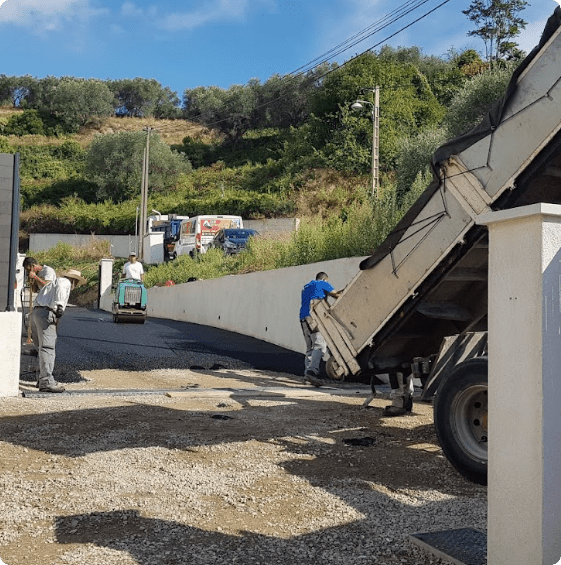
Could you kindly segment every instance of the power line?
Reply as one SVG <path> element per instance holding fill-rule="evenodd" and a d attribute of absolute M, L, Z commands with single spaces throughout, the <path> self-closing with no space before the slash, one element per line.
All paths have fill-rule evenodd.
<path fill-rule="evenodd" d="M 318 66 L 324 63 L 346 51 L 387 27 L 410 13 L 430 0 L 410 0 L 385 16 L 341 43 L 292 72 L 289 75 L 301 74 Z"/>
<path fill-rule="evenodd" d="M 452 0 L 445 0 L 438 5 L 411 22 L 369 48 L 354 56 L 337 67 L 328 71 L 321 75 L 316 77 L 311 77 L 312 82 L 316 82 L 337 71 L 352 61 L 373 50 L 377 47 L 385 43 L 390 39 L 417 23 L 443 6 Z M 256 110 L 260 109 L 272 103 L 285 98 L 288 94 L 281 95 L 256 107 Z M 221 119 L 206 125 L 204 122 L 200 122 L 204 127 L 211 128 L 226 121 L 228 119 Z M 429 0 L 422 0 L 416 7 L 401 15 L 390 23 L 393 23 L 398 20 Z M 305 72 L 309 72 L 321 64 L 320 62 L 316 67 L 311 68 L 307 71 L 303 71 L 297 74 L 295 70 L 287 76 L 301 76 Z M 371 33 L 361 40 L 362 41 L 381 30 L 376 31 Z M 189 119 L 192 121 L 197 121 L 197 116 Z M 381 28 L 382 30 L 389 25 L 389 23 Z M 373 26 L 370 26 L 364 29 L 369 29 Z M 360 32 L 353 37 L 358 35 L 363 32 Z M 306 65 L 299 68 L 304 68 Z M 405 6 L 405 5 L 404 5 L 397 10 Z M 361 42 L 359 41 L 354 44 Z M 318 59 L 317 57 L 314 61 Z"/>

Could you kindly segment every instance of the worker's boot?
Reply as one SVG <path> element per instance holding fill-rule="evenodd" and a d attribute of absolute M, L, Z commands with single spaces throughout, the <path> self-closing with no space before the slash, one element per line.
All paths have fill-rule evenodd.
<path fill-rule="evenodd" d="M 321 387 L 321 386 L 326 384 L 324 379 L 319 378 L 319 376 L 311 371 L 306 371 L 305 374 L 305 382 L 310 384 L 316 387 Z"/>
<path fill-rule="evenodd" d="M 413 399 L 412 395 L 407 395 L 406 397 L 396 398 L 392 405 L 386 406 L 383 412 L 383 416 L 387 417 L 400 416 L 412 413 Z"/>
<path fill-rule="evenodd" d="M 41 379 L 38 383 L 39 392 L 60 393 L 65 392 L 66 388 L 57 383 L 53 379 L 49 381 L 48 379 Z"/>

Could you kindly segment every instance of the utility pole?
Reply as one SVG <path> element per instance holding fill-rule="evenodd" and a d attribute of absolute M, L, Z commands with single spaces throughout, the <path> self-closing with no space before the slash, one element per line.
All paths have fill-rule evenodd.
<path fill-rule="evenodd" d="M 149 180 L 149 156 L 150 134 L 153 128 L 147 127 L 142 130 L 147 132 L 146 143 L 146 147 L 144 151 L 142 175 L 141 188 L 140 218 L 139 235 L 139 260 L 144 260 L 144 245 L 146 233 L 147 211 L 147 207 Z"/>
<path fill-rule="evenodd" d="M 372 121 L 373 119 L 373 138 L 372 161 L 372 194 L 379 198 L 379 189 L 378 191 L 379 183 L 379 86 L 376 86 L 374 90 L 375 99 L 374 103 Z"/>
<path fill-rule="evenodd" d="M 357 100 L 351 105 L 351 109 L 358 111 L 363 109 L 365 105 L 371 106 L 371 112 L 373 127 L 372 154 L 371 172 L 372 180 L 372 196 L 378 199 L 379 197 L 379 104 L 379 85 L 374 88 L 362 88 L 361 92 L 374 92 L 374 103 L 364 100 Z"/>

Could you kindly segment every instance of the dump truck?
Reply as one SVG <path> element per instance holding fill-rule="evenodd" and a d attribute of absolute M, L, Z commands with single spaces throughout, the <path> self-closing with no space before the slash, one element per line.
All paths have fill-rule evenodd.
<path fill-rule="evenodd" d="M 458 471 L 472 481 L 485 485 L 487 478 L 487 361 L 488 235 L 486 227 L 478 224 L 478 217 L 489 212 L 542 202 L 561 204 L 561 9 L 557 8 L 548 21 L 540 42 L 516 70 L 505 93 L 479 126 L 439 148 L 431 160 L 434 176 L 433 181 L 377 250 L 360 264 L 360 270 L 332 305 L 320 300 L 312 308 L 312 316 L 326 340 L 332 355 L 326 368 L 330 378 L 368 381 L 378 375 L 400 372 L 419 378 L 422 382 L 424 400 L 433 399 L 435 429 L 444 453 Z"/>

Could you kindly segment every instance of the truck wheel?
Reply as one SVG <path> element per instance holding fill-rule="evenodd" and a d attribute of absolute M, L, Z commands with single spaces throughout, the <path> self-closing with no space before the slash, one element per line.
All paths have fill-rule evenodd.
<path fill-rule="evenodd" d="M 336 381 L 343 381 L 345 378 L 345 374 L 341 370 L 339 366 L 333 357 L 330 357 L 326 363 L 326 372 L 329 378 Z"/>
<path fill-rule="evenodd" d="M 452 465 L 468 480 L 483 485 L 487 485 L 488 435 L 487 427 L 488 419 L 488 367 L 487 358 L 476 358 L 464 362 L 456 366 L 438 388 L 434 402 L 434 422 L 437 435 L 444 453 Z"/>

